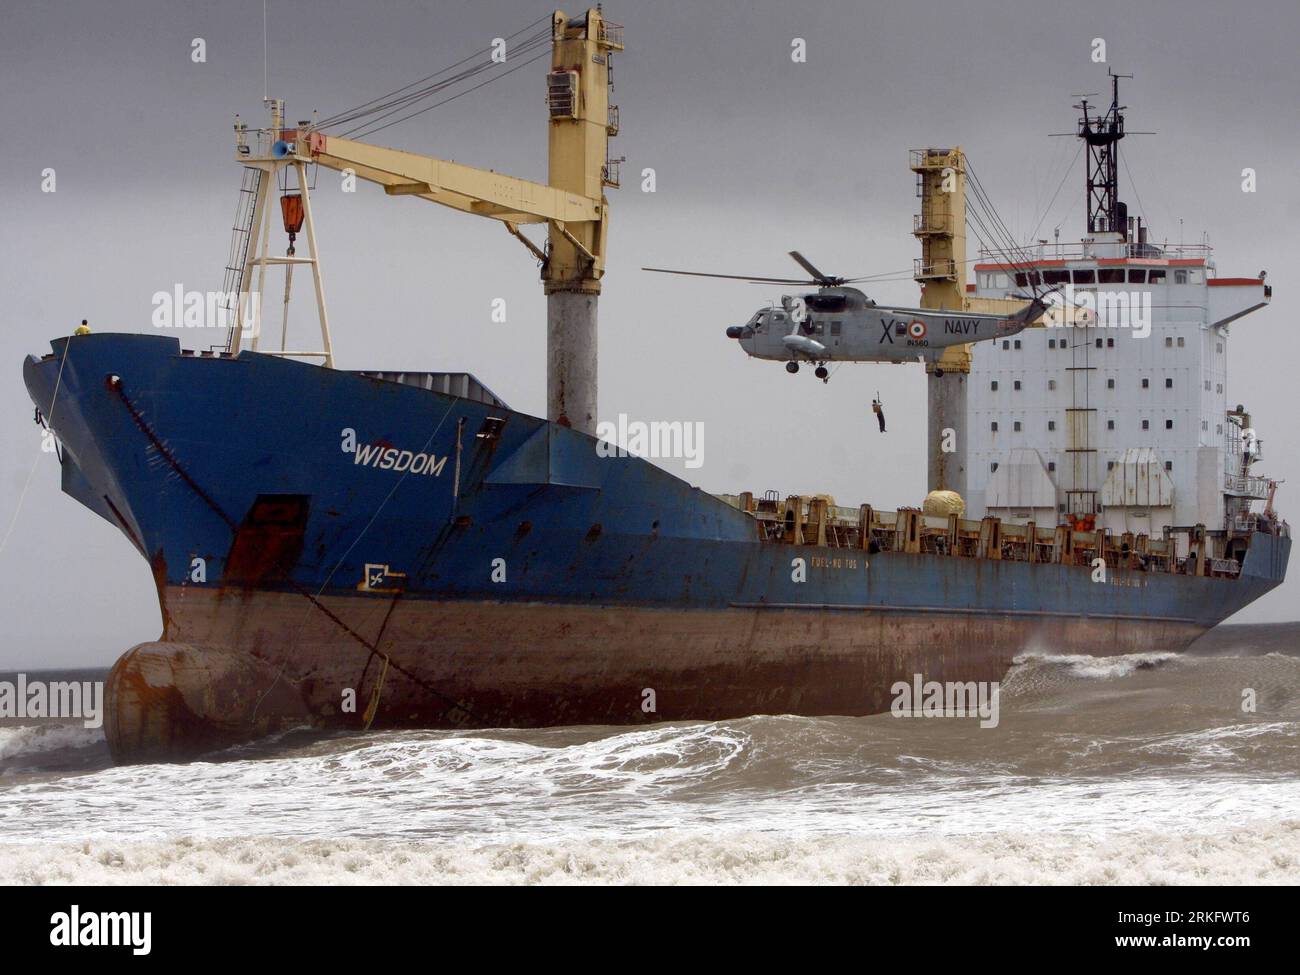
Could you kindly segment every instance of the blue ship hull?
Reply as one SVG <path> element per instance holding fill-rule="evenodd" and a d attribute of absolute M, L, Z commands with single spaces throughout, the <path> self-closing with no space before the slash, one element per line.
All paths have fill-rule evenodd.
<path fill-rule="evenodd" d="M 1236 579 L 1117 569 L 1097 584 L 1086 567 L 761 542 L 752 516 L 635 457 L 601 457 L 593 439 L 568 428 L 487 403 L 251 352 L 232 357 L 183 354 L 175 338 L 97 333 L 53 342 L 54 354 L 24 364 L 26 387 L 62 443 L 63 490 L 124 531 L 153 569 L 165 625 L 160 640 L 128 651 L 110 678 L 107 732 L 118 759 L 178 757 L 289 726 L 518 726 L 721 718 L 755 713 L 862 714 L 885 710 L 898 680 L 999 680 L 1015 655 L 1032 648 L 1099 654 L 1178 649 L 1283 581 L 1291 542 L 1284 534 L 1254 532 Z M 794 558 L 805 559 L 807 581 L 795 581 Z"/>

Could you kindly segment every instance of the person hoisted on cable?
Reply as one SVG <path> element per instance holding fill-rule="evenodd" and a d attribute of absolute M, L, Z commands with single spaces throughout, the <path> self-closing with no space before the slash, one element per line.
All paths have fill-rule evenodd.
<path fill-rule="evenodd" d="M 886 432 L 886 427 L 885 418 L 881 401 L 877 392 L 876 397 L 873 401 L 872 406 L 872 411 L 877 417 L 879 425 L 879 429 L 881 433 Z"/>

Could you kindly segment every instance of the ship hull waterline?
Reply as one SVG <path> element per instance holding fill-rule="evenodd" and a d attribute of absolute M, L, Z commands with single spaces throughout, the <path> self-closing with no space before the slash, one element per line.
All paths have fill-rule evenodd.
<path fill-rule="evenodd" d="M 1099 586 L 1085 567 L 759 542 L 752 517 L 636 457 L 603 457 L 585 435 L 509 409 L 264 355 L 198 357 L 160 336 L 94 335 L 52 342 L 55 354 L 25 364 L 26 385 L 62 442 L 63 490 L 122 530 L 152 567 L 165 625 L 160 640 L 131 649 L 114 667 L 107 686 L 107 735 L 117 761 L 181 759 L 289 728 L 476 728 L 726 719 L 754 714 L 861 715 L 888 711 L 898 681 L 996 681 L 1024 651 L 1105 655 L 1183 650 L 1198 635 L 1277 585 L 1285 574 L 1290 538 L 1257 533 L 1236 580 L 1117 569 Z M 371 449 L 419 459 L 420 476 L 361 462 Z"/>

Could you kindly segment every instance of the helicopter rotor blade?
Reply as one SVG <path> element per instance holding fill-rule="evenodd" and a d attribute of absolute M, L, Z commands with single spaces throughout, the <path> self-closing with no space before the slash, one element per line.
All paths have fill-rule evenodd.
<path fill-rule="evenodd" d="M 824 274 L 821 272 L 797 251 L 790 251 L 789 256 L 797 262 L 816 282 L 828 287 L 836 286 L 842 280 Z"/>
<path fill-rule="evenodd" d="M 801 279 L 794 279 L 732 274 L 723 274 L 675 269 L 669 269 L 649 267 L 642 267 L 643 271 L 681 275 L 746 281 L 750 283 L 801 285 L 809 286 L 820 282 Z"/>

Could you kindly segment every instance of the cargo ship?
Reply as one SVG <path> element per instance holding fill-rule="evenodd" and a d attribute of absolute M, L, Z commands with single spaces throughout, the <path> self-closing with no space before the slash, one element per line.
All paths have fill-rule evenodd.
<path fill-rule="evenodd" d="M 246 170 L 231 264 L 234 321 L 226 347 L 189 351 L 172 335 L 97 333 L 61 337 L 23 366 L 38 418 L 57 435 L 64 491 L 123 532 L 152 571 L 164 620 L 160 639 L 127 650 L 109 675 L 105 731 L 118 762 L 181 759 L 290 728 L 480 728 L 725 719 L 755 714 L 864 715 L 888 710 L 897 681 L 997 681 L 1026 648 L 1099 655 L 1180 649 L 1284 580 L 1290 531 L 1272 508 L 1275 484 L 1252 470 L 1261 452 L 1248 414 L 1224 409 L 1221 392 L 1198 396 L 1193 475 L 1163 465 L 1175 444 L 1129 429 L 1136 447 L 1101 435 L 1100 388 L 1080 407 L 1078 382 L 1106 383 L 1105 326 L 1029 329 L 1004 349 L 991 342 L 971 350 L 969 370 L 934 368 L 931 393 L 932 427 L 1008 424 L 1002 441 L 975 435 L 956 457 L 932 454 L 932 486 L 966 493 L 979 516 L 839 505 L 830 497 L 707 493 L 639 457 L 602 450 L 595 436 L 595 315 L 608 215 L 602 188 L 618 184 L 605 140 L 617 130 L 617 112 L 605 102 L 608 65 L 622 38 L 596 9 L 574 19 L 556 11 L 547 28 L 554 55 L 547 83 L 551 144 L 550 183 L 528 183 L 329 135 L 327 121 L 286 124 L 278 102 L 267 130 L 236 125 L 236 157 Z M 548 418 L 519 413 L 476 377 L 461 372 L 358 372 L 334 367 L 304 168 L 312 163 L 352 171 L 386 189 L 499 220 L 541 259 L 548 302 Z M 1185 288 L 1180 319 L 1155 324 L 1150 355 L 1184 353 L 1178 376 L 1220 383 L 1227 323 L 1268 300 L 1262 279 L 1217 279 L 1210 256 L 1169 253 L 1129 231 L 1113 198 L 1072 257 L 992 255 L 967 285 L 965 262 L 943 261 L 962 237 L 923 214 L 915 225 L 926 252 L 917 277 L 933 302 L 951 286 L 968 309 L 1033 286 L 1032 276 L 1065 273 L 1083 289 L 1100 274 L 1142 269 L 1145 287 Z M 320 349 L 266 349 L 248 295 L 276 265 L 310 269 L 322 328 Z M 1064 440 L 1057 445 L 1005 418 L 1023 407 L 964 395 L 976 383 L 1017 383 L 1022 373 L 1038 384 L 1076 382 L 1069 401 L 1041 401 L 1035 420 L 1060 410 Z M 300 181 L 280 202 L 291 244 L 285 256 L 269 252 L 271 197 L 283 171 Z M 550 239 L 540 248 L 519 231 L 527 222 L 545 224 Z M 926 150 L 917 174 L 951 151 Z M 309 254 L 298 257 L 291 242 L 305 228 Z"/>

